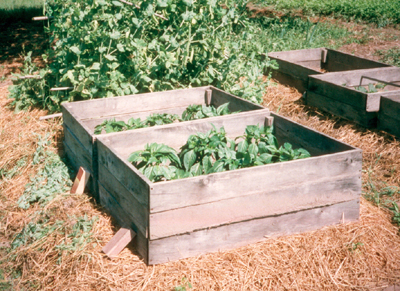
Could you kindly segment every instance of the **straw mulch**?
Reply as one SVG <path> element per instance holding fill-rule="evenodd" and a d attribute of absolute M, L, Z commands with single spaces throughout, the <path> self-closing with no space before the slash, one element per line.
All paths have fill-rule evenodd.
<path fill-rule="evenodd" d="M 93 229 L 92 243 L 74 252 L 54 250 L 54 246 L 63 240 L 69 240 L 62 233 L 56 231 L 31 245 L 9 252 L 6 247 L 0 247 L 0 283 L 11 282 L 15 290 L 172 290 L 178 286 L 186 286 L 188 290 L 379 290 L 400 281 L 400 239 L 398 227 L 391 223 L 391 213 L 361 199 L 361 214 L 359 222 L 329 227 L 307 233 L 277 238 L 267 238 L 262 242 L 230 251 L 220 252 L 154 266 L 146 266 L 131 248 L 125 249 L 116 260 L 108 260 L 100 250 L 111 238 L 118 228 L 109 215 L 85 195 L 62 194 L 43 209 L 36 205 L 27 210 L 18 209 L 14 203 L 22 193 L 24 185 L 37 169 L 30 164 L 37 140 L 32 132 L 43 134 L 49 132 L 57 141 L 49 148 L 60 149 L 60 121 L 37 121 L 38 116 L 45 114 L 38 110 L 16 114 L 6 108 L 5 89 L 0 89 L 0 159 L 0 167 L 9 167 L 26 155 L 28 162 L 22 172 L 0 186 L 0 246 L 10 244 L 15 236 L 34 216 L 45 216 L 50 221 L 63 220 L 62 228 L 67 229 L 74 221 L 74 217 L 85 215 L 89 218 L 98 217 Z M 363 129 L 348 122 L 304 106 L 297 91 L 278 85 L 269 87 L 265 95 L 265 106 L 310 127 L 314 128 L 362 149 L 364 153 L 363 174 L 363 184 L 369 180 L 379 186 L 399 185 L 400 157 L 400 144 L 391 136 L 381 132 Z M 20 275 L 12 277 L 13 271 L 18 270 Z M 187 281 L 193 285 L 192 289 L 188 288 Z M 364 190 L 368 191 L 370 186 L 365 185 Z"/>

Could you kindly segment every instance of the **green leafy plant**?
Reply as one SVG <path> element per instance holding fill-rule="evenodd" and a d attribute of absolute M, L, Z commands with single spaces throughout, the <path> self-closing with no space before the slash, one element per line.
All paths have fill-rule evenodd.
<path fill-rule="evenodd" d="M 153 182 L 184 178 L 242 168 L 309 157 L 311 155 L 304 149 L 293 149 L 289 143 L 285 143 L 283 146 L 279 147 L 276 139 L 272 132 L 272 127 L 256 126 L 255 125 L 246 127 L 245 135 L 237 138 L 242 140 L 236 144 L 235 140 L 228 138 L 223 127 L 218 131 L 215 127 L 205 133 L 198 133 L 190 136 L 184 146 L 182 146 L 179 153 L 166 145 L 154 143 L 146 146 L 144 151 L 139 151 L 132 153 L 128 160 L 143 173 Z"/>
<path fill-rule="evenodd" d="M 183 277 L 181 281 L 181 285 L 175 287 L 174 290 L 175 291 L 188 291 L 186 290 L 191 289 L 193 288 L 192 285 L 186 277 Z"/>
<path fill-rule="evenodd" d="M 229 107 L 229 103 L 225 103 L 216 108 L 211 105 L 212 106 L 198 105 L 189 105 L 182 114 L 182 120 L 185 121 L 200 119 L 211 117 L 226 115 L 231 114 L 231 113 L 228 107 Z"/>
<path fill-rule="evenodd" d="M 140 151 L 136 151 L 129 156 L 128 161 L 132 163 L 141 172 L 153 182 L 161 181 L 165 180 L 169 180 L 173 178 L 176 168 L 177 167 L 173 165 L 181 166 L 180 160 L 175 150 L 167 145 L 161 144 L 154 143 L 146 145 L 144 150 Z"/>
<path fill-rule="evenodd" d="M 228 107 L 230 103 L 226 103 L 219 106 L 216 110 L 214 106 L 194 105 L 189 105 L 182 114 L 182 118 L 175 114 L 159 113 L 155 113 L 150 115 L 143 121 L 139 118 L 135 119 L 131 117 L 126 123 L 123 121 L 116 121 L 115 118 L 108 120 L 103 121 L 102 123 L 96 126 L 94 130 L 94 134 L 101 134 L 103 130 L 107 133 L 117 132 L 127 130 L 132 130 L 140 128 L 149 127 L 158 125 L 169 124 L 174 122 L 183 121 L 187 121 L 191 120 L 224 115 L 231 114 Z"/>
<path fill-rule="evenodd" d="M 378 83 L 376 84 L 370 83 L 367 85 L 367 89 L 365 86 L 357 86 L 356 85 L 355 90 L 357 90 L 364 93 L 374 93 L 378 92 L 378 90 L 384 89 L 386 86 L 386 84 Z"/>
<path fill-rule="evenodd" d="M 18 200 L 18 206 L 23 209 L 28 209 L 32 203 L 38 202 L 42 203 L 46 203 L 55 198 L 57 194 L 64 193 L 69 190 L 72 185 L 69 174 L 69 169 L 59 155 L 56 154 L 50 151 L 46 151 L 46 146 L 48 146 L 50 142 L 49 136 L 43 137 L 39 136 L 38 146 L 34 154 L 32 164 L 36 164 L 40 165 L 39 170 L 35 176 L 31 178 L 30 182 L 25 187 L 24 193 L 20 197 Z"/>

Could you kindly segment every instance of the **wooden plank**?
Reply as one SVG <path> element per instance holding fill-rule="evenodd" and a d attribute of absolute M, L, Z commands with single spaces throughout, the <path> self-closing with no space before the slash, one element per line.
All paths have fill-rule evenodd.
<path fill-rule="evenodd" d="M 111 98 L 99 99 L 69 103 L 65 103 L 64 107 L 71 111 L 75 115 L 77 119 L 97 118 L 113 116 L 116 112 L 119 114 L 126 114 L 134 112 L 147 111 L 150 107 L 154 110 L 166 108 L 173 108 L 177 106 L 183 106 L 193 104 L 200 104 L 204 103 L 204 95 L 206 89 L 210 88 L 209 86 L 196 88 L 175 90 L 153 93 L 148 93 L 115 97 Z"/>
<path fill-rule="evenodd" d="M 218 130 L 223 126 L 230 137 L 236 137 L 243 134 L 247 125 L 254 125 L 258 124 L 263 125 L 265 121 L 265 117 L 270 115 L 269 109 L 262 109 L 260 110 L 252 111 L 219 117 L 215 117 L 187 122 L 171 124 L 157 127 L 140 129 L 134 131 L 129 131 L 117 133 L 112 133 L 100 136 L 97 138 L 106 144 L 120 155 L 123 160 L 127 159 L 132 152 L 138 150 L 142 150 L 145 144 L 154 142 L 163 143 L 175 148 L 178 148 L 184 145 L 191 134 L 195 134 L 199 132 L 205 132 L 212 129 L 212 123 Z"/>
<path fill-rule="evenodd" d="M 125 212 L 117 201 L 110 194 L 107 190 L 106 191 L 100 183 L 99 185 L 100 201 L 102 206 L 108 211 L 117 222 L 120 226 L 128 228 L 135 230 L 135 225 L 129 221 L 129 215 Z M 144 259 L 145 263 L 148 263 L 148 241 L 145 235 L 139 231 L 135 231 L 136 235 L 133 240 L 133 244 L 140 257 Z"/>
<path fill-rule="evenodd" d="M 326 63 L 322 64 L 322 68 L 330 72 L 334 72 L 352 70 L 367 69 L 385 67 L 390 67 L 390 65 L 371 60 L 335 50 L 331 49 L 327 49 L 328 53 L 327 54 L 327 58 Z"/>
<path fill-rule="evenodd" d="M 367 112 L 363 109 L 346 104 L 334 99 L 332 99 L 309 90 L 306 96 L 306 103 L 307 105 L 316 107 L 322 110 L 341 117 L 354 122 L 368 128 L 372 128 L 376 127 L 377 121 L 377 112 Z"/>
<path fill-rule="evenodd" d="M 92 154 L 88 152 L 84 146 L 71 131 L 67 126 L 64 126 L 64 141 L 72 151 L 75 157 L 76 161 L 90 172 L 93 173 L 93 165 Z"/>
<path fill-rule="evenodd" d="M 392 94 L 388 94 L 382 95 L 381 100 L 381 109 L 379 113 L 379 114 L 383 114 L 394 118 L 400 119 L 400 92 L 393 92 Z"/>
<path fill-rule="evenodd" d="M 123 228 L 122 226 L 114 236 L 107 244 L 107 245 L 103 247 L 102 251 L 111 259 L 117 257 L 122 250 L 133 240 L 136 235 L 136 233 L 132 230 L 128 228 Z"/>
<path fill-rule="evenodd" d="M 351 151 L 293 161 L 265 165 L 261 166 L 205 175 L 189 178 L 163 182 L 152 183 L 150 197 L 150 213 L 154 213 L 174 209 L 207 203 L 242 196 L 246 196 L 267 191 L 272 192 L 281 190 L 283 184 L 286 187 L 295 187 L 306 181 L 318 181 L 327 177 L 333 177 L 345 174 L 351 176 L 355 173 L 361 176 L 361 165 L 362 157 L 360 149 Z"/>
<path fill-rule="evenodd" d="M 63 118 L 63 122 L 64 128 L 68 128 L 78 141 L 82 144 L 84 148 L 88 153 L 92 154 L 93 148 L 93 139 L 91 135 L 89 133 L 89 129 L 84 126 L 80 121 L 78 117 L 68 110 L 66 105 L 64 104 L 63 103 L 62 110 Z"/>
<path fill-rule="evenodd" d="M 292 121 L 289 119 L 274 113 L 270 113 L 274 120 L 274 134 L 277 138 L 279 143 L 282 144 L 288 142 L 297 147 L 302 147 L 308 150 L 312 156 L 317 156 L 341 152 L 356 149 L 352 146 L 313 129 Z"/>
<path fill-rule="evenodd" d="M 81 164 L 73 152 L 65 142 L 63 144 L 65 154 L 66 154 L 69 164 L 73 169 L 74 171 L 78 171 L 81 165 Z M 98 198 L 97 179 L 94 178 L 91 174 L 88 181 L 86 187 L 96 200 L 98 200 Z"/>
<path fill-rule="evenodd" d="M 310 92 L 312 92 L 322 96 L 325 96 L 333 100 L 336 100 L 342 104 L 351 106 L 358 109 L 366 111 L 367 105 L 367 94 L 354 90 L 356 89 L 341 86 L 347 82 L 339 83 L 339 81 L 329 82 L 324 79 L 319 78 L 320 75 L 314 75 L 309 78 L 307 94 Z M 321 76 L 325 76 L 329 74 L 335 74 L 333 73 L 328 73 Z M 377 94 L 378 99 L 381 94 Z"/>
<path fill-rule="evenodd" d="M 80 167 L 72 187 L 70 191 L 71 194 L 83 194 L 86 186 L 88 182 L 90 175 L 90 174 L 87 170 L 82 167 Z"/>
<path fill-rule="evenodd" d="M 378 129 L 383 130 L 400 138 L 400 119 L 398 118 L 394 118 L 390 116 L 384 114 L 380 114 L 378 120 Z"/>
<path fill-rule="evenodd" d="M 240 111 L 241 112 L 250 111 L 252 110 L 267 109 L 262 106 L 251 102 L 247 100 L 240 98 L 236 96 L 223 91 L 217 88 L 212 87 L 211 105 L 215 106 L 216 108 L 225 103 L 229 102 L 229 110 L 232 112 Z"/>
<path fill-rule="evenodd" d="M 355 199 L 351 201 L 335 204 L 318 208 L 309 209 L 277 216 L 266 217 L 237 223 L 229 224 L 217 227 L 176 236 L 155 240 L 149 241 L 149 258 L 148 263 L 152 265 L 213 252 L 235 248 L 239 247 L 265 239 L 266 236 L 279 236 L 315 230 L 325 226 L 339 224 L 344 216 L 344 223 L 359 220 L 359 199 Z"/>
<path fill-rule="evenodd" d="M 361 191 L 361 178 L 359 172 L 352 173 L 354 174 L 346 173 L 345 175 L 329 176 L 318 180 L 312 179 L 293 185 L 284 184 L 272 190 L 269 189 L 269 183 L 264 183 L 265 188 L 260 193 L 244 196 L 240 196 L 229 199 L 225 199 L 209 203 L 194 205 L 173 210 L 156 213 L 150 215 L 150 240 L 176 235 L 240 221 L 286 213 L 306 209 L 334 204 L 359 198 Z M 274 176 L 266 176 L 268 180 L 276 177 Z M 280 172 L 279 175 L 286 175 L 286 172 Z M 310 170 L 304 166 L 304 171 Z M 256 183 L 261 183 L 261 181 L 253 181 Z M 229 182 L 235 184 L 233 180 Z"/>
<path fill-rule="evenodd" d="M 108 170 L 135 198 L 140 204 L 145 205 L 149 205 L 149 192 L 150 188 L 148 184 L 149 180 L 141 173 L 134 167 L 124 159 L 123 160 L 120 156 L 113 152 L 114 151 L 103 144 L 104 140 L 99 138 L 97 147 L 98 149 L 98 163 Z M 102 169 L 100 166 L 98 170 Z"/>
<path fill-rule="evenodd" d="M 311 49 L 308 49 L 294 50 L 279 52 L 274 52 L 268 53 L 268 58 L 280 59 L 292 62 L 304 61 L 313 60 L 321 60 L 321 52 L 323 48 L 315 48 Z"/>
<path fill-rule="evenodd" d="M 149 225 L 149 205 L 142 201 L 138 201 L 136 196 L 130 192 L 115 178 L 113 174 L 108 171 L 104 166 L 105 165 L 99 164 L 99 182 L 102 186 L 105 189 L 109 192 L 122 208 L 125 212 L 129 214 L 129 221 L 135 224 L 138 230 L 142 232 L 142 233 L 146 233 Z"/>

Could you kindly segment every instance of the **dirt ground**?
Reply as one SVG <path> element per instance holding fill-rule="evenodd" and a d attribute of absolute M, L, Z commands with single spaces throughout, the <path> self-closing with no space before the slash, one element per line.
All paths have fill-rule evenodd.
<path fill-rule="evenodd" d="M 398 227 L 391 223 L 392 214 L 385 209 L 377 207 L 365 199 L 361 199 L 361 217 L 359 222 L 324 228 L 318 231 L 278 238 L 268 238 L 262 242 L 238 249 L 183 260 L 155 266 L 146 266 L 136 255 L 132 248 L 125 249 L 116 260 L 110 261 L 101 252 L 101 248 L 115 233 L 118 227 L 107 213 L 87 197 L 68 196 L 57 200 L 49 207 L 57 216 L 66 218 L 72 214 L 85 214 L 99 217 L 93 234 L 99 244 L 67 258 L 63 264 L 58 264 L 50 246 L 42 253 L 35 253 L 27 249 L 3 269 L 13 266 L 24 272 L 16 285 L 16 290 L 30 290 L 173 290 L 174 286 L 187 286 L 185 279 L 193 285 L 193 290 L 380 290 L 400 282 L 400 239 Z M 38 118 L 47 113 L 39 109 L 15 114 L 8 107 L 8 89 L 12 72 L 17 72 L 22 63 L 21 52 L 33 50 L 33 57 L 39 57 L 47 44 L 42 24 L 21 23 L 0 25 L 0 39 L 5 40 L 0 48 L 0 168 L 11 165 L 23 157 L 28 157 L 28 164 L 17 178 L 0 185 L 0 215 L 6 218 L 0 223 L 0 256 L 6 254 L 1 248 L 10 244 L 14 235 L 29 221 L 29 215 L 39 211 L 38 207 L 23 212 L 15 204 L 35 170 L 31 163 L 32 157 L 37 145 L 37 138 L 31 133 L 48 134 L 55 137 L 55 142 L 49 146 L 61 152 L 62 127 L 60 119 L 39 122 Z M 369 130 L 342 119 L 304 105 L 300 93 L 293 89 L 274 83 L 268 89 L 264 98 L 264 105 L 274 111 L 363 150 L 363 190 L 367 192 L 372 182 L 378 189 L 388 185 L 400 186 L 400 143 L 393 136 L 377 130 Z M 364 57 L 377 60 L 376 51 L 400 45 L 400 30 L 392 28 L 375 29 L 364 25 L 345 24 L 360 34 L 358 42 L 343 46 L 340 50 Z M 0 283 L 8 278 L 3 278 L 0 264 Z M 34 286 L 28 282 L 38 282 Z"/>

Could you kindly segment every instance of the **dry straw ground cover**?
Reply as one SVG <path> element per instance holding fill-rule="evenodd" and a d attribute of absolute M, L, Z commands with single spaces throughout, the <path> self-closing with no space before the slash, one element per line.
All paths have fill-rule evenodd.
<path fill-rule="evenodd" d="M 39 110 L 14 114 L 7 106 L 7 89 L 1 87 L 0 129 L 1 135 L 0 166 L 11 165 L 26 156 L 27 162 L 12 179 L 1 182 L 0 224 L 1 283 L 5 290 L 12 286 L 16 290 L 172 290 L 176 287 L 185 287 L 190 290 L 377 290 L 400 281 L 400 239 L 398 227 L 391 223 L 392 214 L 362 199 L 361 204 L 361 218 L 359 222 L 329 227 L 313 232 L 277 238 L 267 238 L 262 242 L 241 248 L 154 266 L 146 266 L 131 248 L 125 249 L 117 259 L 110 261 L 100 250 L 119 228 L 107 213 L 86 195 L 79 196 L 62 193 L 44 207 L 35 204 L 28 210 L 20 209 L 15 205 L 29 179 L 37 170 L 30 162 L 36 149 L 37 137 L 32 133 L 50 133 L 54 140 L 47 149 L 62 153 L 60 120 L 38 121 L 38 117 L 46 113 Z M 265 97 L 264 105 L 303 124 L 307 125 L 360 148 L 364 150 L 363 181 L 385 182 L 389 185 L 399 185 L 400 153 L 399 142 L 392 137 L 383 133 L 363 129 L 343 120 L 324 114 L 302 105 L 301 95 L 292 89 L 278 85 L 269 87 Z M 48 225 L 58 225 L 58 229 L 32 244 L 18 248 L 10 252 L 10 246 L 17 233 L 34 218 L 44 219 Z M 58 230 L 71 228 L 76 222 L 76 218 L 84 216 L 94 221 L 89 243 L 72 251 L 56 249 L 55 245 L 73 240 Z M 370 190 L 366 184 L 364 191 Z M 188 281 L 193 288 L 189 289 Z"/>

